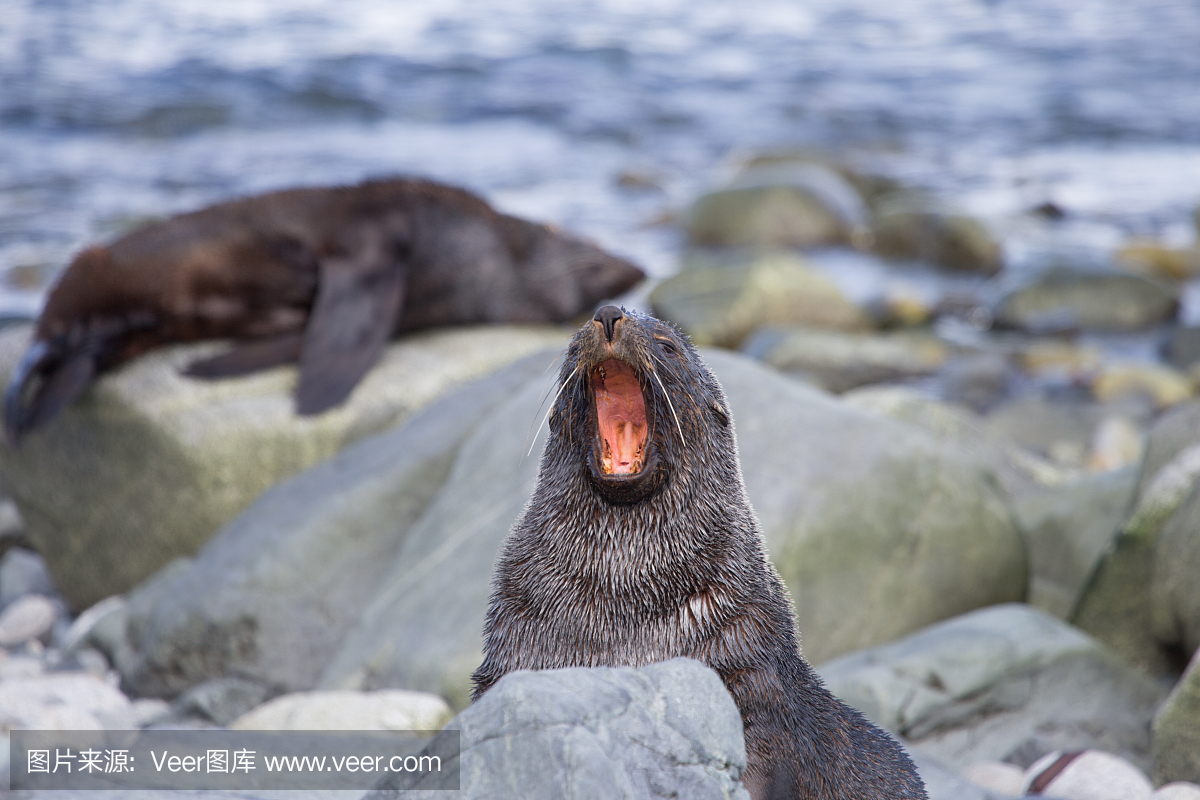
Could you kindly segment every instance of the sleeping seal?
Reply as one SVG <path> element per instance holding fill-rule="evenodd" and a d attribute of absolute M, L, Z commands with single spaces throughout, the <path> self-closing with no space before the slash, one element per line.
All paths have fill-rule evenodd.
<path fill-rule="evenodd" d="M 572 339 L 560 375 L 560 390 L 549 417 L 550 432 L 534 494 L 500 554 L 484 629 L 484 660 L 473 676 L 476 699 L 509 671 L 584 666 L 642 665 L 679 656 L 699 659 L 719 673 L 742 714 L 748 758 L 744 782 L 754 799 L 801 798 L 808 800 L 907 800 L 927 797 L 913 764 L 894 740 L 831 695 L 799 652 L 791 607 L 783 583 L 766 556 L 758 523 L 745 495 L 730 412 L 721 387 L 684 337 L 669 324 L 607 305 Z"/>
<path fill-rule="evenodd" d="M 468 191 L 425 180 L 391 178 L 348 187 L 292 189 L 220 204 L 140 228 L 106 246 L 82 250 L 50 291 L 30 346 L 13 375 L 4 400 L 4 423 L 10 442 L 51 419 L 98 375 L 160 344 L 218 338 L 241 340 L 229 353 L 193 365 L 189 372 L 200 377 L 232 376 L 298 360 L 297 413 L 313 415 L 343 402 L 395 334 L 433 326 L 493 322 L 563 322 L 591 310 L 598 301 L 619 295 L 645 277 L 638 267 L 553 228 L 502 214 Z"/>

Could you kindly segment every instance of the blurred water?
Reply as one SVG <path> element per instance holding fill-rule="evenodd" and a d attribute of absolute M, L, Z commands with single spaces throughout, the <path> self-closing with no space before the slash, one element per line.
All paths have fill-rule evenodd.
<path fill-rule="evenodd" d="M 895 0 L 751 0 L 596 0 L 566 4 L 549 0 L 445 0 L 436 4 L 356 0 L 3 0 L 0 32 L 0 313 L 32 312 L 51 277 L 82 244 L 115 235 L 138 221 L 281 186 L 357 181 L 369 175 L 416 173 L 468 186 L 511 212 L 559 222 L 645 263 L 656 275 L 673 271 L 679 244 L 674 229 L 646 223 L 686 204 L 732 154 L 759 147 L 815 146 L 932 189 L 985 217 L 1004 233 L 1015 263 L 1056 246 L 1103 250 L 1136 233 L 1185 242 L 1195 235 L 1188 216 L 1200 198 L 1200 7 L 1192 0 L 1133 4 L 1116 0 Z M 1073 212 L 1070 223 L 1051 230 L 1020 213 L 1050 198 Z M 654 176 L 663 192 L 619 189 L 613 177 L 629 168 Z"/>

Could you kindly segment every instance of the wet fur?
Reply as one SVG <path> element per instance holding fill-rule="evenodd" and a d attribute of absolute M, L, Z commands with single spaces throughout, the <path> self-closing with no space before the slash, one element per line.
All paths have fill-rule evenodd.
<path fill-rule="evenodd" d="M 584 666 L 643 665 L 679 656 L 693 657 L 713 667 L 729 689 L 743 717 L 749 763 L 743 779 L 755 800 L 781 798 L 877 800 L 927 796 L 911 762 L 894 740 L 831 695 L 799 651 L 790 602 L 781 579 L 766 557 L 759 526 L 744 492 L 731 417 L 722 389 L 691 346 L 674 328 L 650 317 L 627 315 L 618 327 L 610 350 L 601 323 L 587 323 L 571 343 L 559 379 L 564 385 L 550 416 L 550 433 L 533 497 L 506 543 L 498 563 L 484 631 L 484 661 L 473 677 L 476 699 L 509 671 Z M 615 355 L 639 372 L 656 462 L 623 494 L 604 487 L 587 465 L 597 428 L 587 375 L 591 367 Z"/>
<path fill-rule="evenodd" d="M 90 247 L 79 254 L 52 289 L 36 328 L 31 356 L 22 364 L 5 400 L 5 423 L 12 440 L 51 418 L 96 375 L 161 344 L 216 338 L 243 340 L 248 344 L 192 367 L 191 375 L 220 378 L 299 361 L 298 413 L 318 413 L 341 402 L 378 358 L 387 340 L 400 333 L 436 326 L 488 322 L 562 322 L 592 309 L 598 301 L 627 291 L 644 276 L 636 266 L 552 228 L 499 213 L 470 192 L 425 180 L 391 179 L 347 187 L 295 189 L 224 203 L 138 229 L 107 246 Z"/>

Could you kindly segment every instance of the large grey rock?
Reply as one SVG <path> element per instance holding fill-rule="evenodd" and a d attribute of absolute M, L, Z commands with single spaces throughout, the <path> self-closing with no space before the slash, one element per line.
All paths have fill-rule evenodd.
<path fill-rule="evenodd" d="M 581 668 L 535 672 L 518 672 L 505 676 L 486 695 L 449 723 L 447 728 L 460 730 L 460 792 L 456 796 L 472 800 L 575 800 L 676 798 L 750 800 L 739 779 L 747 764 L 739 711 L 717 675 L 696 661 L 677 659 L 641 668 Z M 393 795 L 381 792 L 367 795 L 380 800 Z"/>
<path fill-rule="evenodd" d="M 1200 483 L 1191 495 L 1173 515 L 1160 531 L 1155 547 L 1153 570 L 1153 581 L 1150 588 L 1150 613 L 1155 637 L 1163 645 L 1181 647 L 1184 653 L 1189 655 L 1200 650 Z"/>
<path fill-rule="evenodd" d="M 687 222 L 687 235 L 690 242 L 703 245 L 739 246 L 805 247 L 845 243 L 866 223 L 866 209 L 856 189 L 839 173 L 822 164 L 808 162 L 757 166 L 743 173 L 728 188 L 703 195 L 692 205 Z"/>
<path fill-rule="evenodd" d="M 1178 290 L 1168 285 L 1143 277 L 1117 273 L 1094 273 L 1052 272 L 1036 283 L 1016 290 L 1002 298 L 994 312 L 998 323 L 1036 333 L 1048 333 L 1078 329 L 1113 331 L 1132 331 L 1144 329 L 1174 317 L 1178 303 Z"/>
<path fill-rule="evenodd" d="M 1200 784 L 1200 651 L 1193 658 L 1184 675 L 1156 715 L 1153 725 L 1153 766 L 1152 777 L 1157 784 L 1173 781 L 1187 781 Z"/>
<path fill-rule="evenodd" d="M 1069 484 L 1025 496 L 1013 504 L 1028 547 L 1031 573 L 1028 602 L 1065 620 L 1073 612 L 1087 582 L 1100 560 L 1110 548 L 1129 512 L 1137 476 L 1136 469 L 1128 468 L 1109 472 L 1082 476 Z"/>
<path fill-rule="evenodd" d="M 182 376 L 178 369 L 215 346 L 197 345 L 159 349 L 100 379 L 50 425 L 27 436 L 18 450 L 0 443 L 0 468 L 5 486 L 20 507 L 30 540 L 47 560 L 50 572 L 69 603 L 78 611 L 109 595 L 125 591 L 178 556 L 193 554 L 208 538 L 274 483 L 329 457 L 349 443 L 396 425 L 450 388 L 542 348 L 564 343 L 563 333 L 551 328 L 485 327 L 421 333 L 392 345 L 344 405 L 315 417 L 297 417 L 293 411 L 294 367 L 280 368 L 241 378 L 206 383 Z M 0 380 L 6 381 L 27 343 L 30 329 L 21 327 L 0 333 Z"/>
<path fill-rule="evenodd" d="M 913 259 L 931 263 L 956 271 L 967 271 L 993 275 L 1003 267 L 1003 253 L 1000 243 L 980 221 L 966 214 L 946 209 L 910 196 L 881 202 L 872 225 L 875 252 L 888 258 Z"/>
<path fill-rule="evenodd" d="M 829 391 L 840 393 L 861 385 L 929 375 L 944 366 L 950 354 L 950 348 L 936 336 L 928 333 L 906 332 L 882 334 L 818 330 L 807 328 L 784 328 L 772 326 L 759 329 L 743 346 L 742 351 L 780 370 L 797 375 Z"/>
<path fill-rule="evenodd" d="M 865 329 L 869 323 L 867 315 L 848 300 L 832 281 L 792 254 L 774 252 L 747 263 L 693 266 L 662 282 L 651 292 L 650 299 L 656 315 L 679 325 L 697 344 L 736 347 L 752 332 L 763 325 L 798 325 L 849 330 Z"/>
<path fill-rule="evenodd" d="M 1026 555 L 1008 508 L 987 469 L 963 451 L 908 426 L 851 407 L 744 358 L 717 350 L 703 355 L 726 389 L 736 422 L 741 464 L 749 496 L 763 526 L 768 549 L 794 597 L 806 655 L 814 662 L 903 635 L 929 623 L 990 603 L 1025 597 Z M 494 561 L 500 544 L 531 493 L 538 466 L 536 457 L 523 459 L 525 430 L 539 403 L 541 388 L 531 386 L 497 409 L 464 444 L 444 488 L 410 532 L 379 592 L 321 680 L 324 688 L 370 688 L 394 686 L 437 692 L 456 704 L 464 703 L 469 691 L 468 677 L 481 659 L 481 631 Z"/>
<path fill-rule="evenodd" d="M 1149 725 L 1164 691 L 1083 633 L 1028 605 L 1007 604 L 979 610 L 932 626 L 895 643 L 848 655 L 824 665 L 819 669 L 832 692 L 920 750 L 959 770 L 979 759 L 1010 760 L 1026 766 L 1050 751 L 1098 748 L 1117 753 L 1144 768 L 1150 763 Z"/>
<path fill-rule="evenodd" d="M 198 682 L 232 673 L 284 692 L 312 688 L 348 630 L 358 620 L 413 525 L 444 481 L 458 447 L 486 412 L 519 386 L 536 384 L 555 353 L 543 351 L 440 398 L 397 429 L 359 442 L 323 463 L 274 487 L 213 538 L 192 561 L 180 561 L 130 593 L 126 610 L 129 647 L 107 642 L 105 652 L 125 655 L 116 659 L 127 684 L 141 695 L 171 696 Z M 518 420 L 510 425 L 521 436 L 534 418 L 530 413 L 524 429 Z"/>

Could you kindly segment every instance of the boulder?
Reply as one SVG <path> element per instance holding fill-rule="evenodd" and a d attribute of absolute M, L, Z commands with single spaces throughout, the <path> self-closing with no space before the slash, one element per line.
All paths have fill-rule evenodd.
<path fill-rule="evenodd" d="M 51 573 L 70 605 L 78 611 L 111 594 L 124 592 L 176 557 L 192 554 L 214 533 L 274 483 L 331 456 L 347 444 L 393 426 L 452 387 L 549 345 L 561 346 L 565 335 L 552 328 L 477 327 L 416 334 L 392 345 L 344 405 L 316 417 L 297 417 L 293 411 L 294 367 L 279 368 L 240 378 L 211 382 L 186 378 L 178 370 L 199 356 L 215 352 L 213 343 L 159 349 L 100 379 L 51 424 L 27 436 L 19 450 L 0 443 L 0 474 L 25 519 L 28 537 L 46 559 Z M 0 375 L 6 380 L 29 340 L 29 327 L 8 328 L 0 336 Z"/>
<path fill-rule="evenodd" d="M 725 388 L 737 426 L 740 460 L 748 494 L 763 526 L 768 550 L 794 597 L 806 655 L 814 663 L 857 648 L 888 641 L 937 620 L 984 605 L 1025 597 L 1026 555 L 1009 510 L 987 467 L 959 448 L 896 421 L 858 410 L 737 355 L 708 350 L 704 357 Z M 436 692 L 461 706 L 469 695 L 469 676 L 481 658 L 481 632 L 496 553 L 531 492 L 537 472 L 537 458 L 519 458 L 527 450 L 524 421 L 532 418 L 541 398 L 540 388 L 532 385 L 495 410 L 463 445 L 445 486 L 410 532 L 374 599 L 321 679 L 322 688 L 370 688 L 393 686 Z"/>
<path fill-rule="evenodd" d="M 593 798 L 694 798 L 698 800 L 750 800 L 739 779 L 747 764 L 739 711 L 717 674 L 696 661 L 676 659 L 642 668 L 581 668 L 509 674 L 500 680 L 486 695 L 449 723 L 447 729 L 460 729 L 459 794 L 465 800 L 581 800 Z M 368 800 L 394 798 L 385 781 L 380 790 L 367 795 Z"/>
<path fill-rule="evenodd" d="M 1154 552 L 1153 579 L 1150 589 L 1150 616 L 1155 637 L 1161 644 L 1180 648 L 1186 656 L 1200 650 L 1200 484 L 1196 485 L 1190 496 L 1175 512 L 1159 532 Z"/>
<path fill-rule="evenodd" d="M 230 723 L 229 728 L 244 730 L 343 730 L 358 731 L 381 730 L 440 730 L 451 717 L 450 707 L 440 697 L 427 693 L 398 690 L 384 690 L 372 692 L 343 691 L 299 692 L 283 695 L 253 709 Z"/>
<path fill-rule="evenodd" d="M 870 324 L 866 314 L 846 298 L 831 280 L 798 257 L 787 253 L 772 253 L 748 263 L 708 264 L 688 268 L 662 282 L 651 292 L 650 299 L 656 315 L 679 325 L 697 344 L 736 347 L 752 332 L 763 325 L 797 325 L 848 330 L 865 329 Z"/>
<path fill-rule="evenodd" d="M 1200 784 L 1200 652 L 1193 656 L 1187 669 L 1157 713 L 1153 723 L 1153 765 L 1152 776 L 1155 782 L 1160 784 L 1172 781 L 1186 781 Z"/>
<path fill-rule="evenodd" d="M 1034 283 L 1009 293 L 1001 299 L 994 313 L 997 324 L 1039 334 L 1084 330 L 1127 332 L 1142 330 L 1172 319 L 1178 306 L 1178 289 L 1145 277 L 1114 273 L 1053 271 Z"/>
<path fill-rule="evenodd" d="M 1030 581 L 1028 602 L 1063 619 L 1067 618 L 1075 608 L 1086 584 L 1100 560 L 1110 548 L 1129 512 L 1137 477 L 1136 468 L 1127 468 L 1119 471 L 1083 476 L 1069 484 L 1024 496 L 1013 503 L 1017 519 L 1024 534 L 1030 558 Z"/>
<path fill-rule="evenodd" d="M 771 326 L 760 328 L 741 348 L 746 354 L 764 361 L 779 370 L 797 375 L 826 390 L 839 393 L 862 385 L 929 375 L 945 365 L 950 353 L 949 347 L 934 334 L 913 332 L 881 334 L 857 333 Z"/>
<path fill-rule="evenodd" d="M 822 666 L 819 671 L 832 692 L 882 726 L 905 738 L 915 748 L 959 770 L 980 759 L 1002 760 L 1026 766 L 1049 752 L 1094 747 L 1118 754 L 1145 768 L 1150 760 L 1149 724 L 1165 691 L 1129 667 L 1093 639 L 1044 612 L 1023 604 L 1002 604 L 946 620 L 899 641 L 839 658 Z"/>
<path fill-rule="evenodd" d="M 1029 794 L 1042 795 L 1063 800 L 1149 800 L 1155 788 L 1143 772 L 1133 765 L 1115 755 L 1097 750 L 1065 753 L 1056 752 L 1046 755 L 1027 770 L 1024 788 Z"/>
<path fill-rule="evenodd" d="M 232 673 L 284 692 L 313 688 L 346 633 L 360 617 L 409 532 L 449 473 L 455 452 L 486 412 L 521 385 L 547 385 L 543 373 L 556 354 L 546 350 L 446 394 L 392 431 L 356 443 L 329 460 L 274 487 L 209 541 L 193 560 L 181 560 L 130 593 L 125 613 L 127 636 L 115 642 L 102 637 L 98 644 L 117 662 L 127 685 L 139 695 L 172 696 L 199 682 Z M 532 410 L 524 420 L 509 424 L 517 438 L 524 435 L 535 419 Z M 510 454 L 505 471 L 519 458 L 518 446 Z"/>
<path fill-rule="evenodd" d="M 687 238 L 693 244 L 713 246 L 809 247 L 850 242 L 853 233 L 865 226 L 867 213 L 861 197 L 853 186 L 835 170 L 815 162 L 796 162 L 784 164 L 760 165 L 743 172 L 729 187 L 703 195 L 692 205 L 687 222 Z"/>
<path fill-rule="evenodd" d="M 887 258 L 920 260 L 955 271 L 977 272 L 986 275 L 996 274 L 1003 267 L 1003 253 L 1000 243 L 980 221 L 966 214 L 943 208 L 914 195 L 902 195 L 883 200 L 878 205 L 872 224 L 872 230 L 875 252 Z"/>

